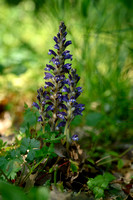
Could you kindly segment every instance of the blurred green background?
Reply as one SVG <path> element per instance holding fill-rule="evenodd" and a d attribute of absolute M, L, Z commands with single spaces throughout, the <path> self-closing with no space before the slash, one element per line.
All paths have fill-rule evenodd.
<path fill-rule="evenodd" d="M 95 133 L 100 133 L 101 140 L 113 141 L 123 138 L 124 140 L 133 136 L 133 45 L 133 1 L 129 0 L 113 0 L 111 1 L 101 0 L 14 0 L 1 0 L 0 3 L 0 113 L 1 111 L 0 132 L 6 134 L 9 130 L 9 128 L 18 129 L 23 118 L 24 102 L 31 106 L 36 97 L 36 89 L 44 84 L 43 75 L 43 70 L 45 66 L 49 61 L 50 57 L 47 51 L 54 46 L 53 36 L 57 34 L 60 21 L 64 21 L 67 27 L 68 34 L 67 39 L 73 40 L 69 48 L 73 56 L 72 64 L 81 77 L 80 84 L 83 88 L 83 93 L 78 101 L 85 104 L 85 109 L 83 117 L 77 117 L 72 124 L 74 128 L 78 125 L 82 127 L 89 127 L 88 131 Z M 4 125 L 6 119 L 9 125 Z"/>

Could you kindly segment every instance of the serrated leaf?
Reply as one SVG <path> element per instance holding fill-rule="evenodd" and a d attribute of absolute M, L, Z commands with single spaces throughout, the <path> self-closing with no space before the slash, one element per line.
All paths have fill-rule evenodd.
<path fill-rule="evenodd" d="M 16 174 L 21 168 L 20 164 L 21 164 L 19 160 L 10 160 L 7 165 L 6 168 L 6 173 L 8 177 L 8 178 L 13 179 L 15 179 Z"/>
<path fill-rule="evenodd" d="M 29 111 L 28 110 L 24 116 L 24 121 L 27 122 L 25 123 L 30 125 L 28 126 L 33 126 L 35 123 L 36 125 L 37 119 L 33 112 Z"/>
<path fill-rule="evenodd" d="M 94 187 L 93 192 L 95 196 L 96 200 L 98 198 L 104 197 L 104 190 L 102 188 L 98 187 Z"/>
<path fill-rule="evenodd" d="M 2 169 L 3 171 L 7 164 L 7 161 L 5 157 L 0 157 L 0 169 Z"/>
<path fill-rule="evenodd" d="M 37 119 L 39 116 L 39 111 L 38 113 L 37 109 L 35 113 L 34 108 L 31 109 L 30 107 L 29 109 L 26 103 L 25 105 L 24 120 L 21 126 L 20 131 L 24 133 L 26 133 L 27 137 L 29 134 L 29 127 L 33 126 L 37 123 Z"/>
<path fill-rule="evenodd" d="M 29 147 L 30 142 L 30 138 L 23 138 L 21 142 L 20 150 L 22 154 L 25 154 Z"/>
<path fill-rule="evenodd" d="M 19 149 L 14 149 L 10 151 L 10 156 L 12 159 L 19 158 L 17 157 L 21 158 L 20 151 Z"/>
<path fill-rule="evenodd" d="M 23 138 L 21 143 L 20 150 L 22 153 L 26 153 L 26 151 L 34 148 L 39 148 L 40 146 L 40 142 L 37 140 L 33 138 L 34 139 L 27 138 Z"/>
<path fill-rule="evenodd" d="M 40 146 L 40 141 L 37 140 L 33 138 L 33 139 L 30 140 L 30 147 L 33 148 L 39 148 Z"/>
<path fill-rule="evenodd" d="M 35 150 L 31 150 L 28 152 L 27 159 L 29 161 L 33 161 L 35 157 Z"/>

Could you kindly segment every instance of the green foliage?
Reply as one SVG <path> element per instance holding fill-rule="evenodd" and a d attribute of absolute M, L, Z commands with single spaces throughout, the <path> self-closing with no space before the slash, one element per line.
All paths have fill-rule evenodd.
<path fill-rule="evenodd" d="M 94 194 L 96 199 L 101 199 L 99 198 L 104 197 L 104 190 L 108 189 L 109 183 L 115 179 L 115 177 L 111 174 L 107 172 L 106 171 L 103 175 L 99 175 L 94 178 L 89 178 L 89 179 L 87 183 L 87 184 L 89 188 Z"/>
<path fill-rule="evenodd" d="M 78 171 L 78 167 L 79 169 L 78 164 L 79 163 L 73 162 L 75 161 L 70 160 L 70 168 L 73 173 Z"/>
<path fill-rule="evenodd" d="M 7 199 L 15 200 L 13 199 L 22 200 L 41 200 L 46 199 L 44 200 L 49 200 L 49 190 L 45 187 L 34 188 L 26 195 L 23 190 L 15 186 L 2 181 L 0 181 L 0 193 L 3 200 L 9 200 Z"/>
<path fill-rule="evenodd" d="M 15 199 L 22 200 L 28 200 L 28 199 L 24 193 L 21 189 L 14 186 L 5 182 L 1 181 L 0 182 L 0 192 L 3 200 L 7 200 L 9 199 L 13 200 Z"/>
<path fill-rule="evenodd" d="M 90 159 L 102 157 L 101 155 L 106 154 L 106 147 L 111 143 L 121 140 L 125 141 L 133 136 L 132 127 L 133 116 L 132 109 L 133 108 L 132 67 L 133 49 L 131 45 L 133 28 L 132 27 L 132 14 L 133 2 L 129 0 L 117 0 L 109 1 L 101 0 L 97 1 L 91 0 L 67 0 L 69 1 L 60 0 L 42 1 L 32 0 L 28 1 L 22 0 L 6 0 L 0 2 L 0 42 L 1 46 L 0 53 L 0 100 L 9 98 L 10 105 L 6 105 L 12 115 L 19 110 L 24 101 L 33 102 L 33 97 L 38 86 L 43 84 L 42 75 L 42 71 L 49 58 L 47 52 L 49 47 L 53 46 L 53 41 L 49 39 L 49 34 L 57 33 L 57 28 L 59 21 L 64 20 L 67 26 L 69 34 L 68 39 L 71 39 L 73 44 L 70 49 L 75 58 L 72 63 L 76 68 L 81 78 L 81 83 L 83 87 L 83 94 L 80 101 L 86 105 L 83 117 L 78 116 L 72 123 L 73 128 L 81 124 L 89 127 L 91 131 L 88 131 L 88 140 L 85 140 L 84 145 L 88 146 L 88 144 L 93 145 L 88 149 L 89 153 Z M 54 144 L 59 142 L 64 136 L 59 136 L 55 133 L 50 133 L 49 126 L 45 127 L 45 133 L 36 126 L 37 119 L 39 114 L 34 108 L 29 108 L 25 105 L 24 121 L 20 129 L 21 132 L 25 138 L 18 142 L 18 145 L 12 150 L 4 148 L 7 144 L 0 139 L 0 179 L 10 182 L 10 179 L 16 179 L 17 175 L 22 170 L 19 168 L 26 164 L 31 170 L 27 177 L 38 168 L 36 166 L 43 159 L 53 158 L 56 155 L 54 151 Z M 89 179 L 88 184 L 89 189 L 95 194 L 96 198 L 103 197 L 105 189 L 108 189 L 109 183 L 112 179 L 106 172 L 103 176 L 99 175 L 93 179 Z M 18 188 L 7 185 L 0 181 L 0 188 L 3 199 L 28 199 Z M 46 199 L 48 194 L 43 187 L 40 191 L 36 189 L 29 193 L 28 198 L 35 199 L 39 199 L 38 193 L 46 194 Z M 115 151 L 110 151 L 109 155 L 117 158 L 117 166 L 120 170 L 124 163 Z M 76 172 L 78 169 L 77 165 L 72 160 L 71 165 L 72 172 Z M 40 148 L 39 144 L 38 136 L 40 136 L 43 142 L 43 148 Z M 34 128 L 36 133 L 35 138 L 31 136 L 31 129 Z M 19 116 L 14 117 L 18 123 Z M 100 148 L 98 143 L 103 144 Z M 44 144 L 49 143 L 49 145 Z"/>
<path fill-rule="evenodd" d="M 86 124 L 89 126 L 97 126 L 100 121 L 101 121 L 103 116 L 101 115 L 103 114 L 96 112 L 92 112 L 94 113 L 89 113 L 86 117 Z"/>
<path fill-rule="evenodd" d="M 39 1 L 33 0 L 29 1 L 21 0 L 14 0 L 11 7 L 11 0 L 5 0 L 0 3 L 0 17 L 1 24 L 0 35 L 0 42 L 1 46 L 0 55 L 0 73 L 2 74 L 0 82 L 1 91 L 3 98 L 15 92 L 15 97 L 10 104 L 15 104 L 16 98 L 23 100 L 23 96 L 28 97 L 30 92 L 30 102 L 37 88 L 44 83 L 42 77 L 42 71 L 48 60 L 47 49 L 53 46 L 53 41 L 49 39 L 49 34 L 56 33 L 59 21 L 63 20 L 68 27 L 69 37 L 72 41 L 73 45 L 70 49 L 75 58 L 72 63 L 76 68 L 81 78 L 81 83 L 84 91 L 80 101 L 86 104 L 86 108 L 82 118 L 78 117 L 73 123 L 73 127 L 81 124 L 93 127 L 99 129 L 101 133 L 101 139 L 108 142 L 110 137 L 113 141 L 117 139 L 124 137 L 126 131 L 126 137 L 131 136 L 132 124 L 133 117 L 131 108 L 133 107 L 132 99 L 133 95 L 132 84 L 132 63 L 133 51 L 131 46 L 132 36 L 132 8 L 133 4 L 129 1 L 114 0 L 109 2 L 104 0 L 95 1 L 91 0 L 64 1 L 64 0 Z M 34 126 L 35 118 L 32 114 L 27 113 L 26 124 L 22 126 L 21 131 L 29 135 L 28 124 Z M 18 107 L 15 105 L 10 112 Z M 70 18 L 74 20 L 69 21 Z"/>
<path fill-rule="evenodd" d="M 5 178 L 8 180 L 8 179 L 12 179 L 11 180 L 15 178 L 17 173 L 21 168 L 21 165 L 23 162 L 22 158 L 20 154 L 19 150 L 12 150 L 8 152 L 7 152 L 5 156 L 1 156 L 0 159 L 0 169 L 2 173 L 1 176 L 2 179 Z M 4 173 L 4 177 L 3 175 Z"/>
<path fill-rule="evenodd" d="M 117 165 L 118 169 L 121 169 L 124 165 L 124 163 L 122 159 L 118 159 L 118 164 Z"/>
<path fill-rule="evenodd" d="M 30 128 L 34 127 L 35 125 L 36 127 L 37 121 L 39 114 L 35 108 L 29 108 L 27 104 L 25 102 L 25 109 L 24 116 L 24 120 L 20 128 L 20 130 L 22 133 L 26 133 L 26 136 L 30 136 Z"/>
<path fill-rule="evenodd" d="M 27 150 L 28 151 L 27 158 L 27 160 L 31 162 L 32 161 L 34 160 L 36 153 L 37 150 L 39 150 L 40 144 L 41 143 L 37 140 L 33 138 L 34 139 L 27 138 L 23 138 L 21 142 L 20 151 L 21 154 L 26 154 Z"/>
<path fill-rule="evenodd" d="M 1 140 L 0 138 L 0 150 L 3 150 L 1 149 L 5 147 L 7 142 L 3 142 L 2 138 Z"/>

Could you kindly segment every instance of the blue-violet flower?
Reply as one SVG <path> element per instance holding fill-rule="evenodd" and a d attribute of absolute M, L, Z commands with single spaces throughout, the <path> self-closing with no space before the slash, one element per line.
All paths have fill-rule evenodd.
<path fill-rule="evenodd" d="M 56 36 L 53 37 L 55 43 L 54 47 L 56 51 L 50 49 L 48 54 L 53 56 L 50 61 L 53 64 L 47 64 L 45 70 L 45 77 L 44 75 L 45 84 L 44 88 L 37 89 L 38 96 L 37 94 L 38 103 L 32 103 L 39 111 L 40 115 L 38 119 L 42 126 L 45 126 L 46 123 L 49 123 L 51 131 L 60 130 L 60 127 L 65 127 L 64 133 L 68 142 L 70 139 L 69 130 L 70 124 L 76 115 L 82 115 L 82 111 L 84 110 L 84 104 L 78 104 L 77 99 L 82 92 L 82 88 L 76 85 L 81 78 L 76 74 L 76 70 L 71 68 L 72 63 L 66 62 L 66 60 L 72 60 L 72 56 L 69 50 L 65 49 L 73 42 L 69 41 L 66 41 L 66 34 L 67 36 L 66 27 L 64 23 L 65 22 L 61 22 L 59 27 L 59 31 Z M 79 140 L 77 135 L 71 139 L 75 140 Z"/>

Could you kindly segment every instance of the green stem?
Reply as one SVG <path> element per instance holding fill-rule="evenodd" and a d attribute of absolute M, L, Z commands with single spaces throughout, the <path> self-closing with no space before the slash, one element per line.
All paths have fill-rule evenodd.
<path fill-rule="evenodd" d="M 54 172 L 54 184 L 56 187 L 56 183 L 57 171 L 58 167 L 57 169 L 57 166 Z"/>
<path fill-rule="evenodd" d="M 44 159 L 43 157 L 39 162 L 40 163 L 38 163 L 34 166 L 33 166 L 29 172 L 30 173 L 26 173 L 28 174 L 26 175 L 21 183 L 22 184 L 25 182 L 32 173 Z M 48 157 L 44 165 L 45 166 L 48 160 Z"/>
<path fill-rule="evenodd" d="M 110 162 L 117 161 L 118 160 L 131 150 L 133 147 L 133 145 L 131 145 L 131 146 L 117 157 L 106 161 L 98 164 L 96 165 L 99 166 Z M 106 156 L 105 160 L 107 158 Z"/>
<path fill-rule="evenodd" d="M 43 127 L 43 133 L 45 133 L 45 128 L 44 123 L 42 129 Z"/>
<path fill-rule="evenodd" d="M 69 147 L 70 139 L 69 126 L 69 122 L 67 122 L 65 127 L 64 134 L 66 137 L 66 145 L 67 153 L 69 151 Z"/>

